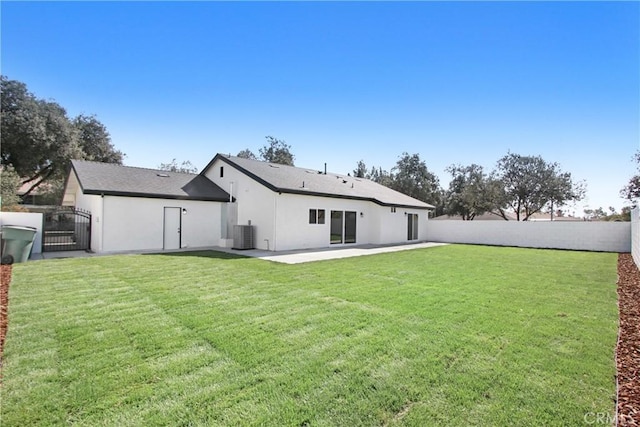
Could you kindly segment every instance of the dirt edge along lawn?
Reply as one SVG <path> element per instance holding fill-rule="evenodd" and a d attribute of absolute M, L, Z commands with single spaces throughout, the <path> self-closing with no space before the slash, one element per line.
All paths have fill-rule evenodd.
<path fill-rule="evenodd" d="M 0 383 L 1 385 L 2 371 L 2 359 L 4 344 L 8 327 L 8 301 L 9 285 L 11 281 L 12 265 L 8 264 L 2 264 L 0 267 Z"/>
<path fill-rule="evenodd" d="M 640 426 L 640 272 L 634 262 L 630 253 L 619 254 L 618 263 L 618 298 L 620 326 L 619 333 L 619 339 L 616 351 L 617 379 L 618 387 L 617 408 L 618 426 Z"/>

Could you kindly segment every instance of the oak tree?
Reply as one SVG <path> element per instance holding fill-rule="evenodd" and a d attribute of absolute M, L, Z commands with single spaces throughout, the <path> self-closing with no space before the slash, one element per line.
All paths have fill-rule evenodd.
<path fill-rule="evenodd" d="M 83 159 L 99 162 L 122 164 L 124 159 L 124 154 L 113 146 L 109 133 L 104 125 L 94 116 L 78 115 L 72 122 L 78 132 L 79 144 L 83 154 Z"/>
<path fill-rule="evenodd" d="M 2 143 L 0 149 L 0 162 L 3 167 L 12 166 L 21 180 L 21 184 L 28 184 L 26 196 L 45 183 L 52 194 L 49 200 L 57 200 L 61 194 L 66 173 L 71 159 L 84 159 L 104 162 L 121 163 L 124 155 L 113 147 L 105 127 L 93 116 L 79 116 L 73 120 L 69 118 L 65 109 L 54 101 L 40 99 L 30 92 L 24 83 L 0 76 L 1 105 L 0 110 L 0 130 L 2 137 Z"/>
<path fill-rule="evenodd" d="M 482 166 L 476 164 L 472 164 L 468 166 L 454 165 L 445 168 L 452 176 L 445 198 L 445 212 L 449 215 L 460 215 L 463 220 L 472 220 L 476 217 L 490 211 L 492 207 L 491 199 L 491 180 L 484 171 Z"/>
<path fill-rule="evenodd" d="M 496 169 L 493 175 L 496 185 L 491 196 L 494 211 L 508 221 L 506 211 L 510 210 L 515 214 L 517 221 L 526 220 L 532 215 L 542 210 L 545 206 L 556 207 L 568 202 L 581 200 L 585 193 L 585 184 L 581 182 L 574 182 L 570 173 L 562 171 L 558 163 L 546 161 L 539 156 L 524 156 L 513 153 L 509 153 L 498 161 Z"/>
<path fill-rule="evenodd" d="M 419 154 L 410 155 L 405 151 L 390 172 L 392 173 L 390 187 L 395 190 L 422 201 L 437 206 L 441 206 L 442 195 L 438 177 L 428 170 L 425 162 L 421 160 Z"/>

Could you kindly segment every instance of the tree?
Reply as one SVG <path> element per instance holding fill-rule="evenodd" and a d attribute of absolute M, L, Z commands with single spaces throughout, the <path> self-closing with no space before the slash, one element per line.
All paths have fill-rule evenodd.
<path fill-rule="evenodd" d="M 248 149 L 243 149 L 245 150 L 241 150 L 237 155 L 237 157 L 253 160 L 257 160 L 257 156 L 250 150 Z"/>
<path fill-rule="evenodd" d="M 354 177 L 361 178 L 367 178 L 368 173 L 366 165 L 363 160 L 359 160 L 361 161 L 358 161 L 356 169 L 353 170 Z"/>
<path fill-rule="evenodd" d="M 2 77 L 0 81 L 2 94 L 1 109 L 1 132 L 2 136 L 1 157 L 2 165 L 11 165 L 24 182 L 32 184 L 26 193 L 28 194 L 48 179 L 63 179 L 69 159 L 83 157 L 78 142 L 78 133 L 67 117 L 65 110 L 55 102 L 40 100 L 28 91 L 25 84 Z"/>
<path fill-rule="evenodd" d="M 404 152 L 392 170 L 391 188 L 417 199 L 437 206 L 441 206 L 442 196 L 438 178 L 432 173 L 428 169 L 424 161 L 420 159 L 419 154 L 410 155 Z"/>
<path fill-rule="evenodd" d="M 179 165 L 174 157 L 170 163 L 161 163 L 158 168 L 161 170 L 180 173 L 184 173 L 197 174 L 197 168 L 189 161 L 184 161 Z"/>
<path fill-rule="evenodd" d="M 294 166 L 294 156 L 291 152 L 291 146 L 287 145 L 285 141 L 270 136 L 266 137 L 268 144 L 259 149 L 261 160 L 268 162 L 286 165 Z"/>
<path fill-rule="evenodd" d="M 399 159 L 391 172 L 385 170 L 381 167 L 372 167 L 369 171 L 363 160 L 358 161 L 356 168 L 352 171 L 355 177 L 368 179 L 377 183 L 393 189 L 425 202 L 436 205 L 436 214 L 442 213 L 443 209 L 442 201 L 444 197 L 443 191 L 440 187 L 438 178 L 432 173 L 428 171 L 425 163 L 421 161 L 418 154 L 409 155 L 406 151 Z"/>
<path fill-rule="evenodd" d="M 635 175 L 630 179 L 628 184 L 620 191 L 620 196 L 630 201 L 634 201 L 640 197 L 640 175 Z M 640 169 L 640 151 L 635 153 L 633 158 L 636 163 L 638 168 Z"/>
<path fill-rule="evenodd" d="M 631 207 L 629 206 L 623 206 L 620 214 L 614 213 L 608 217 L 608 220 L 613 221 L 625 221 L 630 222 L 631 220 Z"/>
<path fill-rule="evenodd" d="M 59 200 L 70 159 L 90 159 L 109 162 L 121 163 L 124 155 L 113 148 L 105 127 L 93 116 L 80 116 L 73 120 L 69 119 L 65 109 L 55 102 L 39 99 L 29 91 L 24 83 L 0 76 L 1 106 L 0 115 L 2 142 L 0 153 L 0 162 L 4 167 L 12 166 L 20 177 L 22 184 L 29 184 L 25 196 L 46 182 L 49 188 L 57 194 L 50 194 L 49 200 Z"/>
<path fill-rule="evenodd" d="M 463 220 L 473 220 L 476 216 L 481 215 L 491 210 L 492 206 L 490 198 L 490 188 L 491 184 L 489 178 L 484 172 L 483 167 L 476 164 L 467 166 L 455 165 L 450 166 L 445 170 L 452 175 L 452 179 L 445 197 L 445 213 L 452 215 L 460 215 Z"/>
<path fill-rule="evenodd" d="M 507 220 L 505 209 L 513 210 L 517 220 L 525 220 L 548 205 L 553 209 L 567 202 L 582 200 L 585 193 L 585 186 L 582 182 L 574 183 L 570 173 L 561 171 L 558 163 L 548 163 L 539 156 L 525 156 L 509 153 L 498 161 L 496 170 L 493 175 L 494 186 L 491 191 L 491 200 L 497 213 Z"/>
<path fill-rule="evenodd" d="M 393 177 L 391 173 L 387 171 L 382 169 L 382 167 L 372 167 L 369 171 L 363 160 L 359 160 L 357 164 L 356 169 L 353 170 L 354 177 L 368 179 L 375 182 L 388 187 L 392 186 Z"/>
<path fill-rule="evenodd" d="M 626 206 L 621 209 L 621 213 L 617 213 L 616 209 L 613 207 L 609 207 L 610 214 L 606 213 L 602 207 L 595 209 L 584 209 L 585 219 L 590 221 L 594 220 L 607 221 L 624 221 L 628 222 L 631 221 L 631 207 Z"/>
<path fill-rule="evenodd" d="M 18 204 L 20 201 L 17 191 L 20 186 L 20 178 L 12 166 L 3 166 L 0 170 L 0 195 L 1 199 L 0 206 L 3 211 Z"/>
<path fill-rule="evenodd" d="M 369 173 L 365 178 L 369 179 L 377 183 L 385 186 L 390 188 L 392 187 L 394 178 L 391 172 L 385 170 L 381 167 L 375 168 L 377 167 L 373 167 Z"/>
<path fill-rule="evenodd" d="M 124 154 L 113 146 L 110 136 L 105 126 L 94 116 L 79 115 L 72 122 L 79 133 L 79 143 L 80 147 L 83 152 L 83 159 L 99 162 L 121 164 L 123 164 Z"/>
<path fill-rule="evenodd" d="M 592 209 L 588 208 L 583 210 L 585 217 L 585 219 L 590 221 L 603 219 L 607 217 L 606 213 L 602 207 L 600 207 L 596 209 Z"/>

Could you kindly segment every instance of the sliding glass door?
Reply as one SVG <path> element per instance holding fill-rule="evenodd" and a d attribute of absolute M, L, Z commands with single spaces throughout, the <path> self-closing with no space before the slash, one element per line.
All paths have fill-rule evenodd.
<path fill-rule="evenodd" d="M 357 212 L 353 211 L 331 211 L 330 240 L 330 244 L 352 243 L 356 243 L 356 230 Z"/>
<path fill-rule="evenodd" d="M 331 244 L 338 244 L 343 243 L 342 226 L 343 228 L 343 211 L 331 211 L 330 241 Z"/>
<path fill-rule="evenodd" d="M 344 243 L 356 243 L 356 216 L 357 218 L 356 212 L 350 211 L 345 212 L 344 237 Z"/>

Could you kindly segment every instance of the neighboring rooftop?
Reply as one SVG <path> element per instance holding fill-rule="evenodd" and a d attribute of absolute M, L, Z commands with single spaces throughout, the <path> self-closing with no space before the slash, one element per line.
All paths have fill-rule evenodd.
<path fill-rule="evenodd" d="M 552 215 L 549 213 L 543 213 L 539 212 L 530 216 L 528 220 L 531 221 L 585 221 L 584 218 L 567 215 L 567 216 L 564 215 L 560 216 L 556 214 Z"/>
<path fill-rule="evenodd" d="M 72 160 L 72 167 L 85 194 L 141 197 L 212 201 L 229 201 L 229 194 L 223 190 L 203 175 L 192 174 L 125 166 L 116 164 L 77 160 Z"/>
<path fill-rule="evenodd" d="M 434 209 L 434 206 L 416 199 L 364 178 L 358 178 L 347 175 L 325 172 L 321 170 L 303 168 L 271 163 L 232 156 L 217 154 L 213 160 L 200 172 L 202 176 L 217 159 L 232 165 L 257 181 L 274 191 L 283 193 L 302 194 L 327 197 L 333 197 L 371 201 L 380 205 L 387 206 L 408 207 L 426 209 Z"/>

